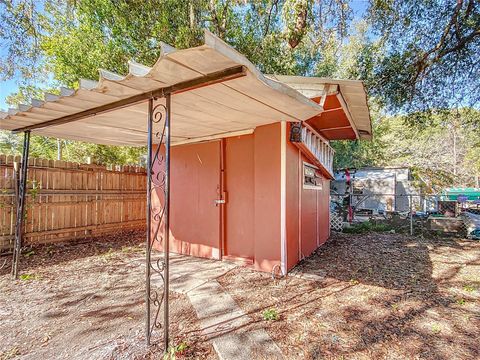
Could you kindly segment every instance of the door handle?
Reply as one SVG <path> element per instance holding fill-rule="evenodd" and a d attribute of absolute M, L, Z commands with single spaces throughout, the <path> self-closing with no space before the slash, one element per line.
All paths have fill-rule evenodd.
<path fill-rule="evenodd" d="M 224 204 L 227 202 L 223 199 L 218 199 L 214 200 L 214 202 L 217 207 L 219 204 Z"/>

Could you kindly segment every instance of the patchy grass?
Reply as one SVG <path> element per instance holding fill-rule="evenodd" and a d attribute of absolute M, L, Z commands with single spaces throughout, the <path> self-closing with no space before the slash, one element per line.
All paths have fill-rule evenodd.
<path fill-rule="evenodd" d="M 277 310 L 274 308 L 269 308 L 271 309 L 264 310 L 262 314 L 264 320 L 269 321 L 274 321 L 279 320 L 280 317 Z"/>
<path fill-rule="evenodd" d="M 19 277 L 19 279 L 23 281 L 37 280 L 41 277 L 39 275 L 35 274 L 30 274 L 26 273 L 28 274 L 21 274 Z"/>
<path fill-rule="evenodd" d="M 289 276 L 274 283 L 269 275 L 239 268 L 218 279 L 223 287 L 228 290 L 241 307 L 253 319 L 251 328 L 264 327 L 279 346 L 287 359 L 480 359 L 480 349 L 477 338 L 480 327 L 480 294 L 475 290 L 479 287 L 480 261 L 480 242 L 457 239 L 424 239 L 389 233 L 364 233 L 360 234 L 336 234 L 314 254 L 297 267 L 293 273 L 301 276 Z M 263 321 L 263 312 L 271 308 L 278 309 L 279 321 Z"/>
<path fill-rule="evenodd" d="M 182 342 L 177 345 L 169 347 L 168 351 L 164 354 L 163 359 L 164 360 L 176 360 L 179 356 L 180 358 L 187 354 L 187 352 L 189 348 L 188 344 L 186 342 Z"/>
<path fill-rule="evenodd" d="M 17 346 L 0 352 L 0 360 L 8 360 L 13 359 L 17 357 L 21 354 Z"/>
<path fill-rule="evenodd" d="M 286 359 L 479 359 L 480 355 L 477 338 L 480 323 L 480 242 L 457 239 L 425 239 L 390 233 L 369 232 L 358 234 L 336 234 L 312 256 L 306 259 L 286 278 L 272 280 L 271 274 L 260 273 L 244 268 L 236 268 L 218 279 L 223 288 L 229 292 L 251 319 L 239 332 L 264 328 L 281 349 Z M 161 359 L 164 355 L 156 346 L 146 350 L 144 332 L 144 287 L 143 248 L 144 234 L 132 233 L 83 244 L 39 247 L 29 256 L 21 258 L 21 269 L 25 279 L 17 281 L 10 280 L 9 266 L 4 267 L 0 276 L 0 331 L 2 338 L 0 345 L 0 359 L 26 358 L 33 359 Z M 170 293 L 172 345 L 166 359 L 217 359 L 212 347 L 200 331 L 194 310 L 185 295 Z"/>

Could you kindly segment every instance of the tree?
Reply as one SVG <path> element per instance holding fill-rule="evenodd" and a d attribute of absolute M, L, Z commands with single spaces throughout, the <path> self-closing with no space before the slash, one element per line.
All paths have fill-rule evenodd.
<path fill-rule="evenodd" d="M 346 18 L 328 23 L 324 19 L 339 9 L 341 17 L 348 12 L 342 0 L 338 8 L 336 0 L 327 0 L 323 6 L 315 7 L 312 1 L 274 0 L 261 0 L 246 2 L 235 0 L 198 0 L 182 1 L 170 0 L 130 1 L 86 0 L 76 1 L 46 0 L 35 2 L 27 0 L 2 0 L 0 4 L 0 19 L 3 23 L 0 36 L 7 52 L 5 60 L 0 63 L 0 74 L 4 80 L 19 74 L 23 80 L 18 93 L 9 97 L 8 102 L 13 105 L 27 103 L 33 98 L 42 98 L 41 89 L 33 85 L 46 82 L 49 73 L 54 78 L 48 86 L 64 86 L 76 88 L 80 78 L 97 79 L 99 67 L 122 74 L 127 72 L 127 64 L 130 59 L 151 66 L 160 55 L 162 42 L 181 48 L 200 45 L 204 27 L 209 29 L 242 52 L 265 73 L 304 74 L 309 73 L 319 57 L 318 48 L 319 42 L 311 37 L 305 37 L 306 32 L 315 30 L 316 34 L 331 33 L 339 26 L 343 32 L 346 26 Z M 139 153 L 118 147 L 107 147 L 68 141 L 62 143 L 64 159 L 82 161 L 88 156 L 99 162 L 120 163 L 138 160 Z M 32 136 L 32 156 L 55 158 L 57 142 L 49 138 Z M 290 23 L 296 21 L 296 9 L 300 6 L 309 19 L 299 34 L 292 35 Z M 5 136 L 4 152 L 17 154 L 21 149 L 17 137 Z M 320 23 L 313 23 L 316 15 L 320 16 Z M 292 9 L 295 17 L 289 17 Z"/>
<path fill-rule="evenodd" d="M 10 96 L 11 103 L 27 102 L 40 94 L 35 85 L 42 84 L 49 88 L 60 86 L 77 87 L 79 78 L 97 79 L 99 67 L 125 75 L 129 59 L 151 66 L 161 54 L 161 41 L 181 49 L 200 45 L 203 28 L 207 28 L 247 56 L 262 72 L 293 75 L 310 75 L 365 80 L 374 112 L 374 125 L 376 137 L 372 143 L 336 142 L 337 166 L 383 164 L 393 160 L 387 133 L 398 131 L 408 137 L 407 125 L 385 120 L 381 106 L 385 106 L 389 114 L 402 114 L 398 120 L 431 128 L 430 137 L 437 131 L 440 109 L 465 108 L 478 102 L 479 73 L 479 2 L 474 0 L 459 0 L 455 3 L 445 0 L 370 0 L 368 10 L 362 19 L 354 21 L 350 0 L 153 0 L 149 1 L 69 0 L 0 0 L 0 38 L 6 54 L 0 62 L 0 75 L 4 80 L 20 74 L 22 79 L 20 93 Z M 66 159 L 81 159 L 90 154 L 98 161 L 107 162 L 133 161 L 138 155 L 125 149 L 102 147 L 69 141 L 62 143 Z M 456 154 L 455 166 L 461 167 L 465 158 L 470 167 L 478 166 L 478 147 L 469 142 L 472 147 Z M 38 146 L 44 148 L 43 156 L 52 156 L 55 143 L 48 139 L 38 139 Z M 450 122 L 450 139 L 463 136 L 463 119 L 459 126 Z M 18 151 L 18 141 L 7 135 L 6 142 L 13 151 Z"/>
<path fill-rule="evenodd" d="M 379 59 L 375 67 L 375 76 L 369 81 L 369 87 L 373 95 L 382 98 L 387 106 L 394 110 L 416 112 L 460 106 L 473 106 L 479 102 L 478 90 L 479 85 L 480 63 L 477 58 L 480 51 L 480 3 L 476 0 L 438 0 L 434 1 L 424 0 L 371 0 L 368 18 L 374 32 L 382 42 L 386 55 Z"/>
<path fill-rule="evenodd" d="M 405 115 L 396 116 L 374 115 L 374 138 L 372 142 L 333 142 L 336 153 L 336 168 L 357 168 L 367 166 L 404 166 L 412 168 L 417 176 L 421 177 L 433 191 L 438 190 L 445 186 L 476 186 L 480 175 L 480 111 L 470 108 L 439 110 L 429 117 L 430 121 L 428 126 L 408 122 Z"/>

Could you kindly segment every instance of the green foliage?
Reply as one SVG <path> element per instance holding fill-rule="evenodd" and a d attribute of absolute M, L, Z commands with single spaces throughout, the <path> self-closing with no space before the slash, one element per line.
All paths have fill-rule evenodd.
<path fill-rule="evenodd" d="M 187 343 L 186 342 L 182 342 L 179 344 L 174 346 L 170 346 L 167 351 L 163 356 L 163 360 L 173 360 L 177 359 L 177 356 L 182 355 L 186 352 L 189 347 Z"/>
<path fill-rule="evenodd" d="M 151 66 L 160 54 L 160 45 L 162 41 L 182 49 L 201 44 L 202 29 L 207 28 L 242 52 L 263 71 L 287 74 L 312 74 L 365 79 L 370 92 L 391 108 L 423 111 L 453 104 L 473 104 L 478 102 L 478 76 L 479 64 L 476 60 L 480 42 L 480 4 L 474 0 L 455 2 L 448 1 L 420 2 L 413 0 L 371 0 L 367 11 L 361 19 L 354 18 L 350 0 L 258 0 L 246 2 L 235 0 L 175 0 L 125 1 L 91 0 L 73 1 L 45 0 L 34 2 L 22 0 L 0 2 L 1 37 L 6 54 L 0 63 L 0 73 L 3 78 L 10 78 L 19 73 L 27 86 L 40 80 L 47 81 L 49 72 L 53 73 L 53 80 L 64 85 L 75 87 L 79 78 L 96 78 L 98 67 L 125 74 L 128 59 Z"/>
<path fill-rule="evenodd" d="M 25 257 L 30 257 L 34 255 L 35 253 L 35 251 L 33 250 L 31 250 L 23 254 Z"/>
<path fill-rule="evenodd" d="M 336 141 L 331 143 L 336 152 L 334 168 L 356 168 L 368 166 L 407 166 L 412 168 L 414 178 L 418 184 L 422 183 L 427 185 L 426 191 L 435 192 L 446 186 L 476 186 L 476 181 L 475 177 L 480 175 L 480 111 L 470 108 L 461 108 L 457 110 L 442 110 L 432 111 L 427 114 L 423 113 L 416 113 L 400 116 L 387 116 L 376 111 L 372 106 L 374 140 L 357 142 L 345 141 Z"/>
<path fill-rule="evenodd" d="M 20 349 L 16 346 L 14 347 L 0 352 L 0 359 L 3 360 L 8 360 L 18 358 L 21 354 L 21 353 Z"/>
<path fill-rule="evenodd" d="M 161 53 L 161 41 L 180 49 L 200 45 L 205 27 L 241 52 L 263 72 L 293 75 L 306 75 L 365 80 L 373 114 L 374 138 L 372 142 L 334 141 L 336 168 L 375 165 L 406 165 L 425 170 L 427 177 L 441 175 L 430 184 L 454 182 L 460 167 L 473 174 L 480 173 L 480 148 L 476 136 L 469 136 L 462 151 L 456 155 L 454 170 L 440 165 L 449 163 L 445 158 L 431 165 L 420 163 L 415 152 L 424 149 L 430 136 L 436 144 L 449 135 L 442 129 L 441 112 L 458 103 L 463 108 L 462 119 L 458 126 L 450 125 L 450 132 L 478 131 L 478 111 L 470 110 L 473 122 L 464 129 L 468 105 L 478 104 L 478 87 L 480 23 L 479 3 L 473 0 L 454 3 L 449 1 L 420 2 L 412 0 L 371 0 L 365 16 L 354 19 L 350 0 L 258 0 L 245 2 L 236 0 L 171 0 L 129 1 L 90 0 L 74 1 L 47 0 L 37 1 L 0 1 L 0 37 L 5 54 L 0 61 L 0 76 L 5 80 L 20 74 L 22 80 L 19 92 L 8 97 L 9 104 L 27 103 L 32 98 L 41 98 L 40 84 L 49 89 L 62 85 L 77 88 L 79 78 L 97 79 L 99 68 L 125 74 L 129 59 L 151 66 Z M 63 145 L 63 159 L 84 162 L 88 156 L 98 163 L 137 163 L 145 150 L 103 146 L 65 141 Z M 57 155 L 57 143 L 54 139 L 32 136 L 32 156 L 55 159 Z M 0 152 L 19 155 L 21 142 L 15 135 L 0 133 Z M 384 106 L 390 111 L 403 111 L 397 116 L 381 113 Z M 460 175 L 460 183 L 467 183 L 466 176 Z M 425 128 L 407 127 L 407 123 Z"/>
<path fill-rule="evenodd" d="M 19 279 L 23 281 L 27 281 L 36 280 L 40 278 L 38 275 L 34 274 L 21 274 L 19 277 Z"/>
<path fill-rule="evenodd" d="M 442 329 L 440 325 L 435 323 L 436 324 L 432 324 L 431 329 L 434 334 L 438 334 L 440 333 Z"/>
<path fill-rule="evenodd" d="M 386 105 L 393 109 L 400 109 L 410 111 L 423 111 L 431 109 L 478 104 L 480 98 L 478 93 L 480 64 L 477 59 L 480 48 L 480 2 L 473 0 L 461 1 L 371 0 L 367 18 L 374 33 L 379 37 L 384 49 L 384 54 L 376 63 L 370 88 L 375 95 L 384 100 Z"/>
<path fill-rule="evenodd" d="M 262 316 L 264 320 L 269 321 L 276 321 L 280 319 L 280 317 L 277 310 L 275 308 L 271 308 L 266 310 L 265 310 L 262 312 Z"/>
<path fill-rule="evenodd" d="M 19 104 L 27 104 L 33 99 L 42 99 L 45 89 L 41 89 L 36 86 L 32 85 L 21 85 L 17 93 L 11 94 L 5 99 L 5 102 L 10 105 L 15 106 Z M 49 93 L 55 93 L 54 88 L 53 90 L 49 89 Z"/>
<path fill-rule="evenodd" d="M 112 146 L 100 145 L 76 141 L 65 140 L 61 140 L 62 152 L 62 160 L 83 163 L 90 161 L 97 164 L 136 165 L 141 164 L 146 151 L 145 147 Z M 58 155 L 58 148 L 57 139 L 42 136 L 32 135 L 30 142 L 30 157 L 43 159 L 56 160 Z M 22 151 L 23 139 L 22 135 L 18 135 L 5 131 L 0 131 L 0 153 L 8 155 L 21 155 Z"/>

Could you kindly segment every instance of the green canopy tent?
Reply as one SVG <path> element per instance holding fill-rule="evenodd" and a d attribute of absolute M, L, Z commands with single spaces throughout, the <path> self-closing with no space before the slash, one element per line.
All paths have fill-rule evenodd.
<path fill-rule="evenodd" d="M 444 201 L 475 202 L 475 201 L 480 202 L 480 188 L 457 188 L 453 187 L 444 189 L 441 195 L 441 200 Z"/>

